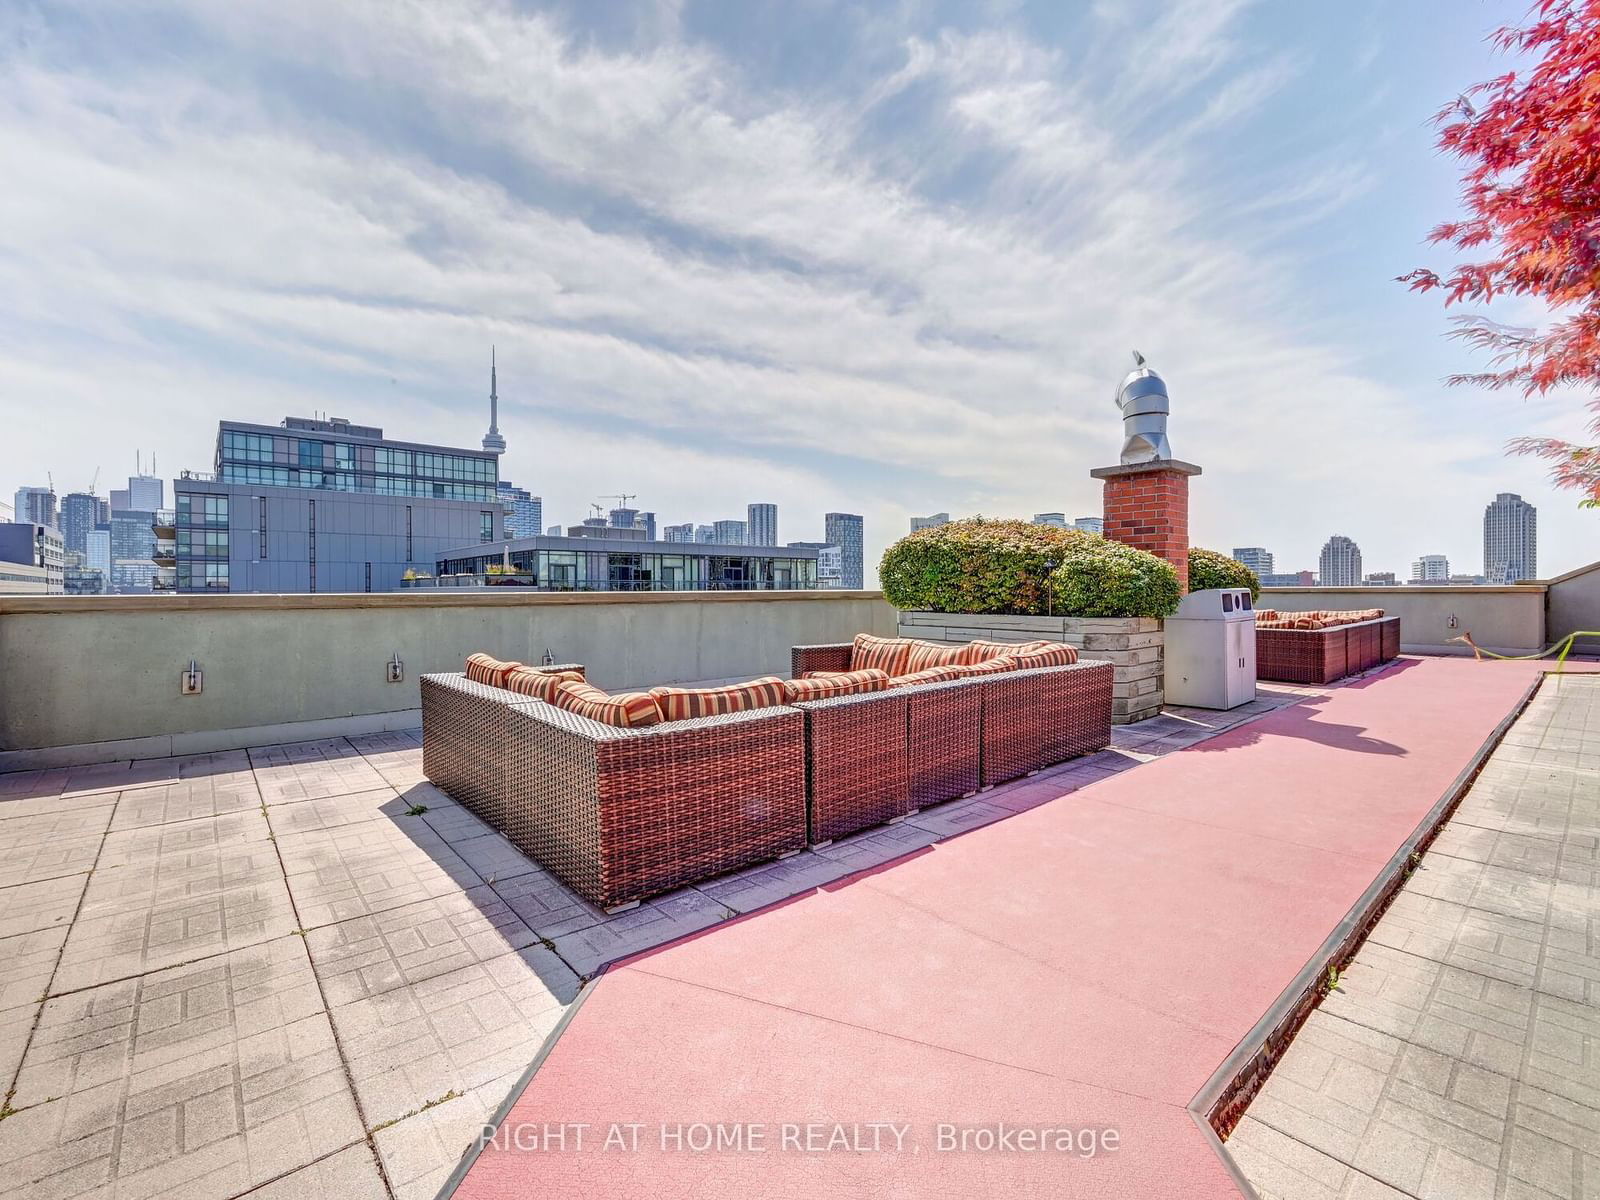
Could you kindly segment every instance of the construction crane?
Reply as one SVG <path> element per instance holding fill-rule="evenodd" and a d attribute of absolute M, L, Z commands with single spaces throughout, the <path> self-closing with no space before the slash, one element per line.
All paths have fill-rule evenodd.
<path fill-rule="evenodd" d="M 623 508 L 629 507 L 629 501 L 637 498 L 637 494 L 620 493 L 622 494 L 603 495 L 599 498 L 603 500 L 608 499 L 619 501 L 618 507 Z"/>
<path fill-rule="evenodd" d="M 95 495 L 95 488 L 97 484 L 99 475 L 101 468 L 97 466 L 94 473 L 87 491 L 90 496 Z"/>

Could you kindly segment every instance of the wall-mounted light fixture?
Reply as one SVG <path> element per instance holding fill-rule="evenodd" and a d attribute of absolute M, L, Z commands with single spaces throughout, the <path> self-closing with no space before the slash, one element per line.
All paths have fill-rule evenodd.
<path fill-rule="evenodd" d="M 542 665 L 546 667 L 554 665 L 555 660 L 549 647 L 547 647 L 542 658 Z"/>
<path fill-rule="evenodd" d="M 180 673 L 180 694 L 185 696 L 201 694 L 203 686 L 203 675 L 195 660 L 191 659 L 190 663 L 186 669 Z"/>
<path fill-rule="evenodd" d="M 387 664 L 387 681 L 393 683 L 403 682 L 403 664 L 396 650 Z"/>
<path fill-rule="evenodd" d="M 1451 613 L 1447 621 L 1448 628 L 1454 629 L 1458 627 L 1458 622 L 1455 614 Z"/>

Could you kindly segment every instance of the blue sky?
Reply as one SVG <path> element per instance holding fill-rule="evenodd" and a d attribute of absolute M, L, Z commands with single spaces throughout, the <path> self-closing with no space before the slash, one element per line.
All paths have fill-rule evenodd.
<path fill-rule="evenodd" d="M 1523 5 L 1462 0 L 1351 0 L 1339 5 L 1193 0 L 1016 3 L 624 2 L 536 5 L 490 0 L 11 2 L 0 13 L 0 341 L 0 491 L 53 474 L 61 492 L 130 472 L 136 448 L 157 453 L 162 473 L 209 466 L 218 418 L 265 421 L 321 409 L 414 440 L 475 445 L 485 428 L 488 345 L 498 345 L 506 476 L 544 496 L 548 521 L 576 521 L 599 495 L 627 491 L 666 522 L 742 516 L 747 501 L 776 501 L 783 540 L 819 538 L 826 509 L 865 513 L 869 561 L 919 513 L 1098 513 L 1093 468 L 1116 460 L 1121 434 L 1110 396 L 1135 346 L 1169 379 L 1174 452 L 1205 468 L 1191 488 L 1194 541 L 1220 549 L 1264 544 L 1286 570 L 1310 567 L 1329 533 L 1356 537 L 1370 570 L 1405 571 L 1420 553 L 1446 552 L 1457 569 L 1479 570 L 1481 508 L 1501 490 L 1539 504 L 1543 574 L 1600 558 L 1599 518 L 1546 487 L 1540 467 L 1501 455 L 1504 439 L 1523 432 L 1579 436 L 1583 411 L 1574 395 L 1531 400 L 1442 387 L 1443 375 L 1472 365 L 1435 299 L 1410 295 L 1392 276 L 1442 259 L 1422 241 L 1454 208 L 1456 167 L 1434 153 L 1428 117 L 1461 88 L 1504 68 L 1482 39 Z"/>

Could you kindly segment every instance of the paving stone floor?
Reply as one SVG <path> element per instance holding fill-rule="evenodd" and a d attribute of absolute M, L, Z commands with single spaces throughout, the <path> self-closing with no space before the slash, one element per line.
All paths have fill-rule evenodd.
<path fill-rule="evenodd" d="M 432 1197 L 588 979 L 610 962 L 1026 809 L 1299 700 L 1315 690 L 1270 686 L 1252 704 L 1225 714 L 1179 709 L 1116 732 L 1112 749 L 894 824 L 607 915 L 584 903 L 422 777 L 418 733 L 392 733 L 207 755 L 0 774 L 0 1075 L 7 1099 L 0 1125 L 0 1194 L 34 1197 Z"/>
<path fill-rule="evenodd" d="M 1347 971 L 1301 1031 L 1230 1140 L 1227 1147 L 1264 1200 L 1439 1198 L 1443 1200 L 1595 1200 L 1600 1197 L 1600 677 L 1548 677 Z"/>

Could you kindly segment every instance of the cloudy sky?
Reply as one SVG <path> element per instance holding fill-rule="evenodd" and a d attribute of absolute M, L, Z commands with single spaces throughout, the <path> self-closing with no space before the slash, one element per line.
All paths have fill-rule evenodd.
<path fill-rule="evenodd" d="M 1284 570 L 1311 566 L 1329 533 L 1356 537 L 1370 570 L 1398 570 L 1428 551 L 1478 571 L 1482 506 L 1498 491 L 1518 491 L 1540 506 L 1542 574 L 1600 559 L 1600 521 L 1499 448 L 1515 433 L 1580 434 L 1577 398 L 1523 399 L 1441 387 L 1443 375 L 1471 365 L 1436 302 L 1391 281 L 1413 265 L 1443 265 L 1422 236 L 1454 210 L 1455 166 L 1435 154 L 1427 117 L 1464 86 L 1502 69 L 1482 37 L 1523 10 L 1522 0 L 1348 0 L 1341 4 L 1158 0 L 829 3 L 825 0 L 582 0 L 541 6 L 502 0 L 9 0 L 0 14 L 0 493 L 53 474 L 60 492 L 129 473 L 137 449 L 156 453 L 162 474 L 210 466 L 216 421 L 329 411 L 412 440 L 474 445 L 484 432 L 489 344 L 498 345 L 506 476 L 544 496 L 548 521 L 576 521 L 599 495 L 627 491 L 666 522 L 740 516 L 753 499 L 778 502 L 782 540 L 819 538 L 826 509 L 865 513 L 869 565 L 916 513 L 1099 513 L 1090 468 L 1116 461 L 1121 434 L 1111 392 L 1137 346 L 1170 381 L 1174 452 L 1204 467 L 1192 490 L 1194 540 L 1207 546 L 1266 545 Z"/>

